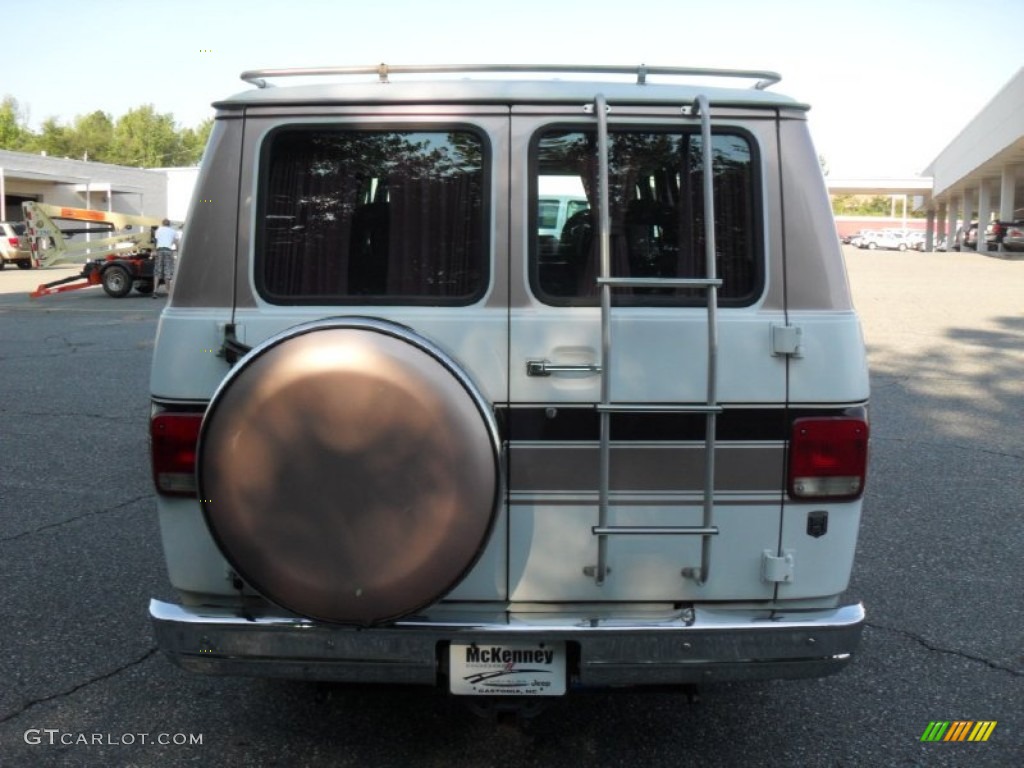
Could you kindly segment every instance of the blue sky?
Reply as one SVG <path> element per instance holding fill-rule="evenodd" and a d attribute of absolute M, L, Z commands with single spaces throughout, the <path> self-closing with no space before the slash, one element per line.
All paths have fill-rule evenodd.
<path fill-rule="evenodd" d="M 252 68 L 371 64 L 485 63 L 646 64 L 769 69 L 784 75 L 776 90 L 811 104 L 811 128 L 833 176 L 909 176 L 921 171 L 1024 64 L 1024 0 L 645 0 L 501 0 L 334 0 L 180 0 L 166 3 L 108 0 L 50 0 L 21 7 L 18 26 L 5 23 L 4 55 L 0 65 L 0 95 L 14 95 L 34 127 L 51 115 L 65 121 L 100 108 L 116 117 L 133 107 L 151 102 L 158 112 L 172 112 L 180 125 L 194 126 L 213 113 L 209 103 L 247 88 L 237 75 Z M 14 2 L 5 0 L 8 20 Z"/>

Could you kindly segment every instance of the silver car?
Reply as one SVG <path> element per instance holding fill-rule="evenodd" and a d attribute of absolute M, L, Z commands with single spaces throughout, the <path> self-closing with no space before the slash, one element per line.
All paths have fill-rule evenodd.
<path fill-rule="evenodd" d="M 4 268 L 8 263 L 16 264 L 19 268 L 28 269 L 32 268 L 32 255 L 28 241 L 25 237 L 25 226 L 23 222 L 0 222 L 0 269 Z"/>
<path fill-rule="evenodd" d="M 862 239 L 859 247 L 873 250 L 878 249 L 895 250 L 904 251 L 908 249 L 909 243 L 906 235 L 902 232 L 895 230 L 881 230 L 883 231 L 874 232 Z"/>
<path fill-rule="evenodd" d="M 1007 226 L 1003 236 L 1002 243 L 1004 250 L 1017 252 L 1024 251 L 1024 220 L 1021 220 Z"/>

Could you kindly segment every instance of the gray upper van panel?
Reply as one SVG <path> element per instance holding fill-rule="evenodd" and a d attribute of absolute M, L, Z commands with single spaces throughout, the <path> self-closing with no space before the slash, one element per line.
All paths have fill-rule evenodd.
<path fill-rule="evenodd" d="M 849 311 L 854 307 L 825 181 L 806 122 L 781 121 L 779 125 L 781 171 L 785 242 L 785 262 L 788 310 Z"/>
<path fill-rule="evenodd" d="M 592 102 L 596 93 L 602 93 L 610 104 L 658 105 L 671 104 L 691 105 L 698 95 L 705 95 L 712 106 L 727 106 L 808 110 L 808 106 L 784 95 L 751 88 L 727 88 L 685 84 L 642 84 L 604 81 L 458 80 L 435 79 L 428 81 L 376 82 L 352 81 L 251 89 L 214 103 L 214 108 L 227 110 L 251 107 L 345 103 L 377 104 L 428 103 L 434 104 L 451 103 L 499 104 Z"/>
<path fill-rule="evenodd" d="M 181 248 L 189 257 L 180 259 L 175 278 L 175 288 L 169 301 L 175 307 L 231 307 L 233 299 L 233 267 L 236 255 L 235 226 L 225 226 L 225 222 L 235 222 L 238 205 L 238 171 L 243 135 L 243 121 L 218 119 L 214 123 L 196 184 L 196 191 L 186 218 L 187 222 Z"/>

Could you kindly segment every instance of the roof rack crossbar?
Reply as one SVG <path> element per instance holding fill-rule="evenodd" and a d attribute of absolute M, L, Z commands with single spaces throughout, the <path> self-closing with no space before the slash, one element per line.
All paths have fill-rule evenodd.
<path fill-rule="evenodd" d="M 382 63 L 377 65 L 367 66 L 321 67 L 247 70 L 240 75 L 242 80 L 261 88 L 269 87 L 267 78 L 335 76 L 377 75 L 381 83 L 388 83 L 390 75 L 419 74 L 521 73 L 558 74 L 635 75 L 639 85 L 646 84 L 648 75 L 659 75 L 681 77 L 712 77 L 754 79 L 753 89 L 762 90 L 781 81 L 781 75 L 771 71 L 684 67 L 605 65 L 514 65 L 504 64 L 482 65 L 389 65 Z"/>

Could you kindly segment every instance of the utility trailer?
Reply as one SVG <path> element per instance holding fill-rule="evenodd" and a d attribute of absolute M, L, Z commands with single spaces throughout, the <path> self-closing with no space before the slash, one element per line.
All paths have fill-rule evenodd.
<path fill-rule="evenodd" d="M 134 288 L 141 294 L 153 292 L 154 250 L 153 232 L 161 223 L 160 219 L 135 215 L 28 202 L 23 205 L 23 214 L 26 225 L 26 235 L 31 247 L 33 264 L 40 267 L 84 262 L 82 272 L 78 275 L 42 284 L 29 295 L 34 298 L 101 285 L 106 293 L 113 298 L 123 298 Z M 94 239 L 72 240 L 73 235 L 101 236 Z"/>

